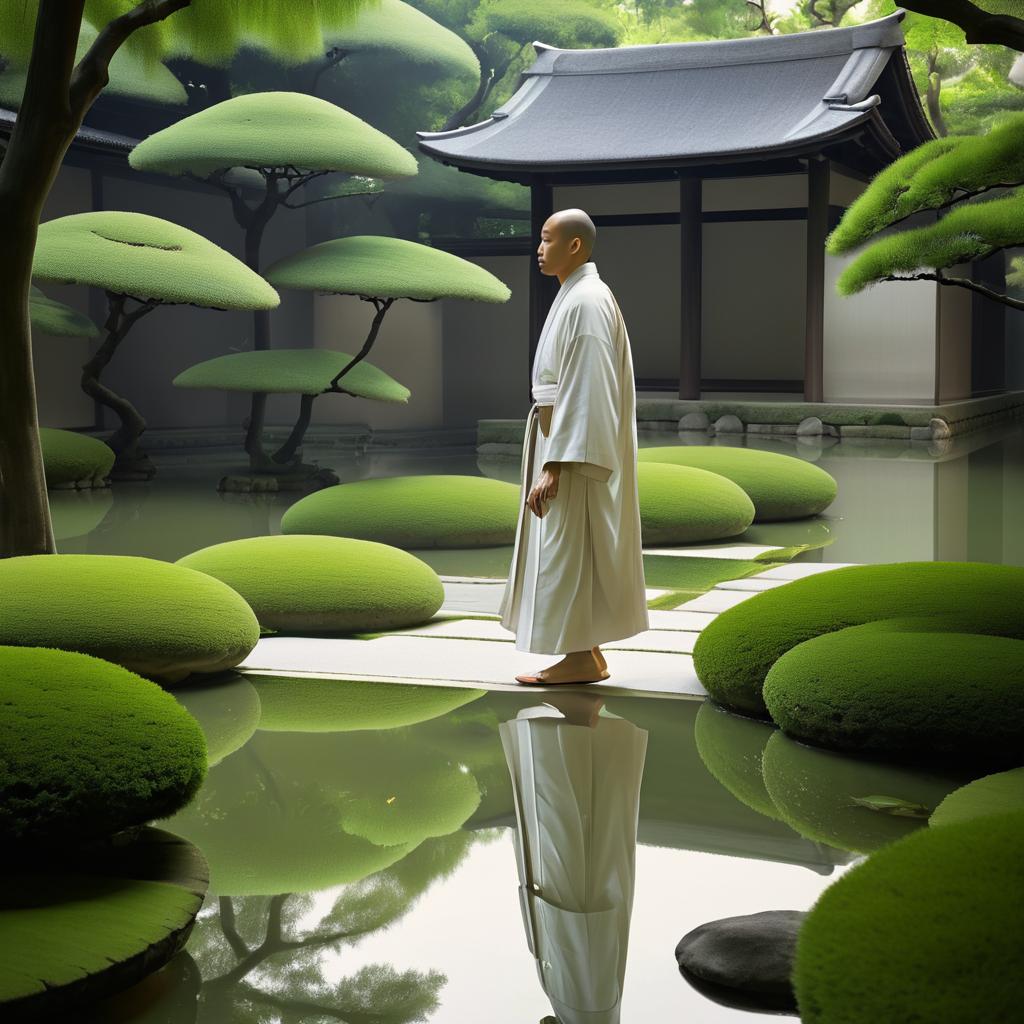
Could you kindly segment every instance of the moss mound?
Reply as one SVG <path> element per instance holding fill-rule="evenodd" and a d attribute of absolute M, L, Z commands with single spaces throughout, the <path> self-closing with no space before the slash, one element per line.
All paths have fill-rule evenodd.
<path fill-rule="evenodd" d="M 484 696 L 487 691 L 465 687 L 416 686 L 352 680 L 265 676 L 251 676 L 262 706 L 261 730 L 280 732 L 344 732 L 393 728 L 421 723 L 447 714 Z"/>
<path fill-rule="evenodd" d="M 100 487 L 107 485 L 107 479 L 115 459 L 115 452 L 102 441 L 73 431 L 53 428 L 39 428 L 47 488 L 75 486 Z"/>
<path fill-rule="evenodd" d="M 256 689 L 248 679 L 238 674 L 229 674 L 228 678 L 218 677 L 208 682 L 190 686 L 176 691 L 175 696 L 181 705 L 197 720 L 206 740 L 208 765 L 213 766 L 244 745 L 254 733 L 260 722 L 261 712 L 260 699 Z"/>
<path fill-rule="evenodd" d="M 914 632 L 894 629 L 890 619 L 822 634 L 792 648 L 771 665 L 762 687 L 765 704 L 774 721 L 795 738 L 833 749 L 916 760 L 962 760 L 1003 765 L 1019 763 L 1024 745 L 1024 639 L 955 632 Z"/>
<path fill-rule="evenodd" d="M 282 518 L 281 529 L 284 534 L 330 535 L 371 540 L 404 548 L 424 548 L 481 547 L 513 544 L 518 512 L 519 486 L 475 476 L 441 475 L 420 475 L 371 479 L 336 485 L 310 494 L 290 507 Z"/>
<path fill-rule="evenodd" d="M 314 633 L 356 632 L 407 627 L 427 621 L 442 605 L 445 591 L 439 577 L 429 566 L 404 550 L 386 544 L 344 537 L 292 535 L 256 537 L 216 544 L 179 559 L 177 564 L 213 576 L 237 591 L 253 610 L 263 628 Z"/>
<path fill-rule="evenodd" d="M 48 297 L 40 290 L 33 286 L 30 291 L 30 318 L 32 331 L 60 337 L 71 337 L 94 338 L 99 336 L 99 330 L 93 321 L 73 308 Z"/>
<path fill-rule="evenodd" d="M 25 556 L 0 560 L 0 643 L 31 647 L 49 647 L 91 654 L 160 681 L 175 683 L 192 673 L 219 672 L 241 663 L 259 639 L 259 622 L 243 598 L 217 579 L 187 568 L 152 559 L 131 556 L 66 554 Z"/>
<path fill-rule="evenodd" d="M 324 393 L 337 373 L 344 369 L 353 357 L 347 353 L 323 349 L 282 349 L 278 350 L 253 350 L 228 354 L 195 365 L 179 374 L 173 381 L 175 387 L 269 393 L 318 395 Z M 354 396 L 388 402 L 407 402 L 411 392 L 383 371 L 362 359 L 345 374 L 339 385 Z"/>
<path fill-rule="evenodd" d="M 49 1019 L 79 1020 L 82 1006 L 128 988 L 171 960 L 184 945 L 207 890 L 207 867 L 201 852 L 183 839 L 149 827 L 131 842 L 81 849 L 27 866 L 7 866 L 0 889 L 0 1013 L 5 1021 Z"/>
<path fill-rule="evenodd" d="M 503 282 L 480 266 L 440 249 L 404 239 L 381 236 L 366 235 L 340 238 L 320 243 L 275 263 L 264 271 L 265 278 L 277 287 L 388 298 L 410 298 L 424 301 L 453 298 L 502 303 L 510 298 L 511 292 Z"/>
<path fill-rule="evenodd" d="M 118 666 L 85 655 L 38 648 L 0 647 L 0 678 L 2 682 L 0 724 L 0 840 L 8 850 L 10 844 L 42 845 L 103 836 L 173 814 L 191 799 L 205 776 L 206 744 L 197 722 L 158 686 Z"/>
<path fill-rule="evenodd" d="M 948 795 L 935 810 L 928 822 L 933 826 L 941 826 L 992 815 L 1014 812 L 1024 812 L 1024 767 L 991 775 L 975 780 Z"/>
<path fill-rule="evenodd" d="M 1019 986 L 1020 952 L 1024 945 L 1024 814 L 1011 814 L 923 830 L 874 855 L 846 873 L 823 893 L 805 922 L 798 939 L 793 979 L 802 1021 L 808 1024 L 872 1024 L 883 1021 L 927 1021 L 931 1024 L 960 1024 L 965 1021 L 1008 1022 L 1020 1018 Z"/>
<path fill-rule="evenodd" d="M 896 765 L 855 759 L 796 743 L 776 730 L 764 748 L 762 768 L 765 787 L 778 816 L 807 839 L 858 853 L 870 852 L 924 826 L 928 817 L 946 795 L 959 786 L 963 778 L 925 772 Z"/>
<path fill-rule="evenodd" d="M 837 483 L 831 475 L 819 467 L 802 459 L 778 453 L 743 447 L 678 445 L 644 448 L 637 453 L 640 462 L 653 462 L 700 468 L 727 477 L 743 489 L 755 506 L 755 522 L 798 519 L 819 514 L 831 504 L 837 494 Z"/>
<path fill-rule="evenodd" d="M 697 750 L 708 772 L 734 796 L 747 806 L 770 818 L 779 819 L 779 814 L 765 785 L 762 772 L 762 761 L 765 745 L 777 731 L 775 727 L 762 721 L 735 715 L 706 701 L 701 707 L 694 722 L 694 736 Z"/>
<path fill-rule="evenodd" d="M 766 672 L 786 651 L 816 636 L 868 622 L 886 619 L 919 617 L 927 621 L 918 630 L 949 630 L 1024 638 L 1024 626 L 1018 611 L 1024 598 L 1024 568 L 972 562 L 905 562 L 843 567 L 796 580 L 759 593 L 715 617 L 700 634 L 693 650 L 694 666 L 700 680 L 715 701 L 745 714 L 767 715 L 761 691 Z M 951 606 L 951 595 L 955 595 L 956 607 Z"/>
<path fill-rule="evenodd" d="M 176 174 L 190 172 L 201 176 L 236 167 L 291 167 L 311 171 L 341 171 L 378 178 L 402 177 L 416 174 L 416 161 L 402 146 L 361 119 L 330 102 L 304 93 L 273 91 L 239 95 L 216 104 L 180 120 L 143 140 L 129 153 L 129 162 L 134 169 Z"/>
<path fill-rule="evenodd" d="M 649 462 L 638 464 L 638 487 L 643 543 L 647 545 L 658 544 L 686 544 L 732 537 L 742 533 L 754 519 L 754 505 L 740 487 L 724 477 L 706 470 Z"/>
<path fill-rule="evenodd" d="M 34 277 L 61 283 L 90 285 L 133 298 L 233 310 L 273 309 L 280 303 L 278 294 L 265 280 L 225 250 L 200 235 L 170 221 L 138 213 L 119 211 L 103 211 L 74 214 L 40 224 L 33 262 Z"/>

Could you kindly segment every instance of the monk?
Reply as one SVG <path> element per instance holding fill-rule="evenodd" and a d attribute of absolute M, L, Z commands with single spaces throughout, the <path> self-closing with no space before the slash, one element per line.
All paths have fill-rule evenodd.
<path fill-rule="evenodd" d="M 516 633 L 516 650 L 565 655 L 562 660 L 537 672 L 514 677 L 522 685 L 589 683 L 611 676 L 599 644 L 629 637 L 649 628 L 643 565 L 637 479 L 637 437 L 633 367 L 629 339 L 618 303 L 591 260 L 597 228 L 582 209 L 556 211 L 543 225 L 537 255 L 540 272 L 561 282 L 541 333 L 532 370 L 533 405 L 527 419 L 521 470 L 521 501 L 512 562 L 500 609 L 502 626 Z"/>

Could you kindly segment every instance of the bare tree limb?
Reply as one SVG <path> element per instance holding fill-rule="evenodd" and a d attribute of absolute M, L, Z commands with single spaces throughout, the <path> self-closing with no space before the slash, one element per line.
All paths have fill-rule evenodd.
<path fill-rule="evenodd" d="M 935 281 L 943 285 L 962 287 L 983 295 L 988 298 L 1015 309 L 1024 310 L 1024 300 L 1019 300 L 998 292 L 970 279 L 947 277 L 937 271 L 933 273 L 926 272 L 908 276 L 888 275 L 877 280 L 882 281 L 903 281 L 926 280 Z"/>
<path fill-rule="evenodd" d="M 1024 20 L 1009 15 L 993 14 L 980 8 L 970 0 L 901 0 L 900 6 L 912 12 L 948 21 L 963 29 L 967 43 L 993 43 L 1003 45 L 1015 50 L 1024 51 Z"/>

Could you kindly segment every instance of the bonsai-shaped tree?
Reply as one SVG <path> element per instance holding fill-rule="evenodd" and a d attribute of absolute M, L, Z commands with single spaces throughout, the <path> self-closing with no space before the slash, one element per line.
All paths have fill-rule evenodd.
<path fill-rule="evenodd" d="M 52 553 L 55 549 L 39 438 L 28 307 L 33 251 L 42 210 L 64 156 L 95 99 L 109 82 L 111 63 L 121 47 L 129 42 L 154 63 L 173 46 L 184 47 L 197 60 L 225 62 L 243 43 L 257 40 L 296 63 L 308 60 L 323 49 L 323 26 L 348 22 L 367 0 L 318 0 L 297 18 L 295 0 L 262 0 L 246 4 L 201 0 L 25 0 L 0 4 L 0 29 L 6 63 L 25 66 L 25 84 L 18 118 L 0 166 L 0 321 L 4 325 L 0 354 L 0 452 L 0 555 Z M 81 59 L 75 56 L 83 24 L 96 28 L 98 34 Z M 135 35 L 172 17 L 165 26 Z"/>
<path fill-rule="evenodd" d="M 362 362 L 346 375 L 344 388 L 335 381 L 341 371 L 353 361 L 347 353 L 323 349 L 282 349 L 232 353 L 202 362 L 182 372 L 172 381 L 176 387 L 250 392 L 264 394 L 297 394 L 301 396 L 299 413 L 291 435 L 271 459 L 263 448 L 261 422 L 250 421 L 246 442 L 251 468 L 281 472 L 310 471 L 314 467 L 295 467 L 294 459 L 311 419 L 314 399 L 323 394 L 344 394 L 386 402 L 405 403 L 410 395 L 409 389 L 369 362 Z"/>
<path fill-rule="evenodd" d="M 452 298 L 499 303 L 508 301 L 511 293 L 507 286 L 491 273 L 461 257 L 408 240 L 378 236 L 351 236 L 320 243 L 275 263 L 266 270 L 266 277 L 280 287 L 343 295 L 354 295 L 374 306 L 374 315 L 365 340 L 359 352 L 335 371 L 323 393 L 341 391 L 355 394 L 348 382 L 348 375 L 370 352 L 388 310 L 399 297 L 421 302 Z M 279 461 L 291 458 L 301 441 L 309 422 L 300 421 L 285 445 L 274 457 Z M 247 448 L 252 440 L 251 423 Z M 338 383 L 345 379 L 344 388 Z"/>
<path fill-rule="evenodd" d="M 848 210 L 825 242 L 828 253 L 840 255 L 869 240 L 873 235 L 927 209 L 942 212 L 936 223 L 897 232 L 871 242 L 842 272 L 837 281 L 838 293 L 849 296 L 878 281 L 931 280 L 940 284 L 965 288 L 1017 309 L 1024 309 L 1024 302 L 977 281 L 944 273 L 947 268 L 1024 244 L 1024 127 L 1024 113 L 1007 114 L 990 133 L 980 136 L 947 136 L 924 143 L 880 171 Z M 997 189 L 1014 189 L 1009 195 L 992 198 L 984 194 Z"/>
<path fill-rule="evenodd" d="M 123 478 L 148 478 L 155 470 L 137 445 L 147 423 L 132 403 L 99 380 L 102 373 L 133 326 L 159 305 L 186 303 L 200 307 L 227 310 L 271 309 L 279 305 L 279 295 L 266 281 L 220 247 L 192 231 L 160 218 L 131 212 L 105 211 L 69 215 L 40 225 L 33 266 L 33 275 L 44 280 L 95 286 L 104 290 L 108 304 L 104 341 L 83 367 L 82 386 L 85 393 L 118 414 L 120 425 L 107 441 L 117 456 L 113 475 Z"/>
<path fill-rule="evenodd" d="M 30 318 L 33 329 L 45 334 L 61 337 L 96 338 L 100 335 L 100 330 L 93 321 L 83 314 L 72 308 L 48 297 L 39 289 L 33 286 L 30 292 Z"/>

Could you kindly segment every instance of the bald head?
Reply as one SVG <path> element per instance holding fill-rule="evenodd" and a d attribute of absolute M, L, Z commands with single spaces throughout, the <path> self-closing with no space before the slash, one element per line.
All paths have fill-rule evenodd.
<path fill-rule="evenodd" d="M 590 259 L 596 239 L 596 227 L 587 213 L 581 209 L 573 208 L 555 212 L 547 218 L 542 228 L 540 242 L 537 252 L 540 273 L 550 276 L 557 276 L 560 282 L 564 281 L 568 274 Z"/>

